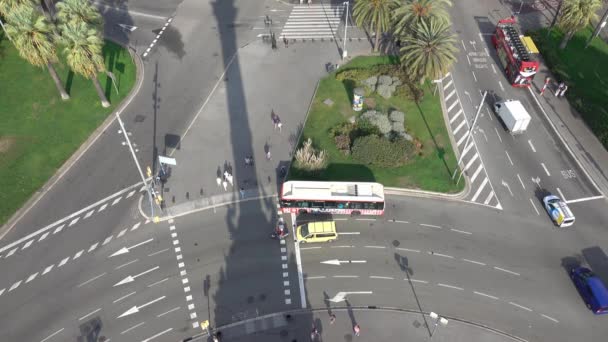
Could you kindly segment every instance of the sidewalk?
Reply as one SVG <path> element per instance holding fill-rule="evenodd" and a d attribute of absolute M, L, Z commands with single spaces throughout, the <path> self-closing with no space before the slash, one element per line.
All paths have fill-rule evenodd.
<path fill-rule="evenodd" d="M 219 327 L 222 342 L 260 341 L 269 342 L 281 342 L 288 341 L 295 342 L 318 341 L 366 341 L 383 342 L 406 341 L 430 341 L 430 333 L 434 330 L 432 340 L 436 342 L 481 341 L 487 342 L 510 341 L 523 341 L 525 340 L 480 326 L 454 320 L 449 320 L 446 326 L 439 325 L 434 329 L 434 320 L 428 316 L 418 313 L 381 309 L 356 309 L 336 308 L 331 311 L 336 317 L 335 323 L 330 325 L 329 314 L 326 309 L 293 313 L 286 319 L 286 314 L 278 313 Z M 360 336 L 355 336 L 353 328 L 356 323 L 360 326 Z M 191 341 L 205 341 L 209 339 L 206 334 Z M 319 334 L 312 339 L 312 331 L 313 323 Z"/>

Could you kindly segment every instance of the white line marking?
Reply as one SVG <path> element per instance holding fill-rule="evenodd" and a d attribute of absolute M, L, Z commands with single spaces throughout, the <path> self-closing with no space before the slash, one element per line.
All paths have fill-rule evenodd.
<path fill-rule="evenodd" d="M 45 239 L 49 234 L 49 232 L 47 232 L 42 235 L 41 236 L 38 240 L 38 242 L 39 242 Z"/>
<path fill-rule="evenodd" d="M 337 275 L 333 276 L 333 278 L 357 278 L 360 276 L 352 275 Z"/>
<path fill-rule="evenodd" d="M 354 220 L 361 221 L 375 221 L 378 219 L 366 218 L 359 218 Z"/>
<path fill-rule="evenodd" d="M 566 199 L 562 192 L 560 188 L 556 188 L 556 189 L 560 196 L 562 200 L 566 201 Z"/>
<path fill-rule="evenodd" d="M 420 253 L 420 250 L 409 249 L 405 248 L 395 248 L 398 250 L 408 251 L 411 252 Z"/>
<path fill-rule="evenodd" d="M 533 152 L 536 152 L 536 150 L 531 140 L 528 140 L 528 143 Z"/>
<path fill-rule="evenodd" d="M 4 288 L 2 289 L 0 289 L 0 296 L 4 293 L 6 289 Z"/>
<path fill-rule="evenodd" d="M 479 154 L 476 152 L 472 158 L 469 161 L 465 167 L 463 171 L 467 171 L 472 164 L 479 158 Z"/>
<path fill-rule="evenodd" d="M 176 307 L 172 309 L 162 313 L 156 316 L 158 318 L 159 318 L 165 315 L 180 309 L 180 307 Z"/>
<path fill-rule="evenodd" d="M 79 221 L 80 217 L 77 217 L 71 221 L 68 225 L 68 227 L 69 227 L 75 224 Z"/>
<path fill-rule="evenodd" d="M 186 295 L 186 301 L 192 301 L 192 295 L 188 295 L 187 297 Z"/>
<path fill-rule="evenodd" d="M 148 342 L 155 338 L 160 336 L 168 332 L 173 330 L 173 328 L 169 328 L 165 330 L 150 337 L 141 341 L 142 342 Z"/>
<path fill-rule="evenodd" d="M 452 85 L 453 81 L 451 78 L 444 86 L 443 89 L 444 87 L 444 91 L 450 86 Z"/>
<path fill-rule="evenodd" d="M 511 165 L 513 166 L 514 165 L 510 156 L 506 150 L 505 151 L 505 152 Z"/>
<path fill-rule="evenodd" d="M 496 74 L 497 72 L 495 66 L 494 68 L 494 64 L 491 64 L 491 67 L 494 73 Z"/>
<path fill-rule="evenodd" d="M 142 322 L 138 324 L 127 329 L 120 333 L 121 335 L 126 333 L 146 323 L 144 322 Z"/>
<path fill-rule="evenodd" d="M 79 288 L 99 278 L 105 275 L 106 275 L 105 271 L 104 273 L 97 276 L 86 281 L 82 283 L 77 286 Z"/>
<path fill-rule="evenodd" d="M 448 258 L 453 259 L 455 258 L 452 256 L 439 253 L 436 253 L 432 251 L 427 252 L 429 253 L 427 254 L 432 255 Z"/>
<path fill-rule="evenodd" d="M 98 210 L 98 213 L 104 210 L 106 209 L 104 208 L 106 208 L 108 204 L 107 203 L 103 204 Z"/>
<path fill-rule="evenodd" d="M 541 165 L 548 176 L 550 176 L 550 174 L 544 163 L 541 163 Z"/>
<path fill-rule="evenodd" d="M 140 259 L 137 259 L 130 261 L 115 268 L 115 270 L 117 270 L 133 263 L 137 262 Z"/>
<path fill-rule="evenodd" d="M 315 279 L 324 279 L 327 277 L 323 276 L 306 276 L 307 281 L 308 280 Z"/>
<path fill-rule="evenodd" d="M 493 190 L 488 194 L 488 195 L 484 201 L 484 205 L 488 205 L 488 204 L 492 198 L 495 194 Z"/>
<path fill-rule="evenodd" d="M 519 179 L 520 183 L 524 190 L 526 189 L 526 188 L 519 174 L 517 174 L 517 178 Z"/>
<path fill-rule="evenodd" d="M 78 319 L 80 321 L 100 311 L 102 309 L 100 308 L 97 309 L 83 316 Z"/>
<path fill-rule="evenodd" d="M 75 254 L 73 258 L 73 260 L 74 260 L 80 257 L 84 252 L 84 250 L 81 250 Z"/>
<path fill-rule="evenodd" d="M 51 265 L 45 268 L 42 274 L 43 275 L 44 275 L 52 270 L 54 266 L 54 265 L 55 264 Z"/>
<path fill-rule="evenodd" d="M 87 253 L 91 253 L 90 252 L 97 248 L 98 244 L 99 243 L 93 243 L 95 244 L 91 245 L 87 252 Z"/>
<path fill-rule="evenodd" d="M 463 114 L 463 111 L 461 107 L 458 112 L 450 119 L 450 124 L 452 124 L 459 116 Z"/>
<path fill-rule="evenodd" d="M 464 290 L 463 288 L 459 287 L 446 284 L 440 283 L 439 283 L 436 285 L 443 287 L 454 289 L 461 290 L 461 291 Z"/>
<path fill-rule="evenodd" d="M 509 302 L 509 304 L 510 304 L 517 307 L 521 308 L 530 312 L 533 310 L 531 309 L 526 307 L 515 303 L 513 302 Z"/>
<path fill-rule="evenodd" d="M 102 245 L 104 245 L 111 241 L 113 237 L 112 235 L 108 237 L 103 241 Z"/>
<path fill-rule="evenodd" d="M 185 286 L 185 284 L 189 283 L 189 282 L 188 278 L 184 278 L 183 280 L 182 278 L 182 282 Z"/>
<path fill-rule="evenodd" d="M 481 193 L 484 188 L 488 182 L 490 180 L 486 177 L 485 176 L 484 180 L 476 192 L 471 200 L 473 202 L 475 202 L 478 197 Z"/>
<path fill-rule="evenodd" d="M 323 247 L 300 247 L 300 250 L 309 250 L 316 249 L 320 249 Z"/>
<path fill-rule="evenodd" d="M 501 89 L 503 92 L 505 90 L 503 84 L 502 86 L 502 82 L 500 81 L 498 82 Z"/>
<path fill-rule="evenodd" d="M 427 284 L 428 284 L 428 281 L 414 279 L 410 279 L 406 278 L 403 280 L 408 280 L 412 282 Z"/>
<path fill-rule="evenodd" d="M 301 299 L 301 306 L 304 310 L 307 306 L 306 302 L 306 298 L 304 284 L 302 265 L 301 256 L 299 245 L 298 241 L 297 243 L 294 233 L 294 240 L 296 260 L 297 271 L 298 275 L 299 287 Z M 296 216 L 292 212 L 291 217 L 292 226 L 296 226 Z M 229 65 L 232 63 L 233 57 Z"/>
<path fill-rule="evenodd" d="M 483 164 L 480 163 L 477 169 L 473 175 L 471 179 L 471 183 L 473 183 L 482 170 L 483 168 Z"/>
<path fill-rule="evenodd" d="M 376 276 L 370 276 L 371 279 L 379 279 L 394 280 L 394 278 L 392 277 Z"/>
<path fill-rule="evenodd" d="M 475 74 L 474 71 L 471 70 L 473 77 L 475 81 L 476 83 L 477 81 L 477 79 Z"/>
<path fill-rule="evenodd" d="M 132 226 L 131 231 L 134 231 L 135 230 L 140 226 L 141 222 L 138 222 Z"/>
<path fill-rule="evenodd" d="M 94 212 L 94 210 L 92 210 L 88 212 L 84 217 L 84 219 L 86 219 L 90 217 Z"/>
<path fill-rule="evenodd" d="M 360 235 L 360 232 L 340 232 L 339 235 Z"/>
<path fill-rule="evenodd" d="M 128 192 L 130 193 L 126 195 L 126 197 L 127 199 L 134 195 L 136 191 L 137 190 L 132 190 L 134 191 Z"/>
<path fill-rule="evenodd" d="M 410 222 L 409 221 L 395 220 L 394 222 L 398 223 L 402 223 L 409 224 Z"/>
<path fill-rule="evenodd" d="M 355 248 L 355 246 L 344 245 L 341 245 L 337 246 L 330 246 L 330 248 Z"/>
<path fill-rule="evenodd" d="M 474 291 L 475 294 L 486 297 L 496 300 L 500 299 L 498 297 L 487 294 L 480 292 Z"/>
<path fill-rule="evenodd" d="M 462 260 L 467 262 L 476 264 L 485 266 L 487 264 L 480 262 L 468 259 L 464 259 L 464 257 Z"/>
<path fill-rule="evenodd" d="M 472 235 L 472 233 L 467 231 L 464 231 L 456 229 L 451 228 L 450 230 L 455 232 L 468 235 Z"/>
<path fill-rule="evenodd" d="M 515 275 L 520 276 L 520 274 L 516 272 L 515 272 L 505 269 L 498 267 L 493 267 L 494 269 L 502 271 L 508 273 Z"/>
<path fill-rule="evenodd" d="M 35 273 L 30 275 L 25 282 L 26 283 L 28 283 L 34 279 L 38 276 L 39 272 L 37 272 Z"/>
<path fill-rule="evenodd" d="M 18 248 L 19 247 L 15 248 L 10 251 L 9 252 L 5 257 L 6 258 L 7 258 L 13 255 L 18 249 Z"/>
<path fill-rule="evenodd" d="M 20 280 L 16 282 L 9 288 L 8 292 L 10 292 L 15 289 L 19 287 L 21 285 L 22 281 Z"/>
<path fill-rule="evenodd" d="M 62 328 L 58 330 L 42 340 L 39 342 L 44 342 L 50 339 L 51 338 L 64 330 L 64 328 Z"/>
<path fill-rule="evenodd" d="M 604 196 L 594 196 L 590 197 L 582 198 L 571 200 L 566 201 L 566 203 L 575 203 L 580 202 L 593 200 L 600 199 L 604 198 Z"/>
<path fill-rule="evenodd" d="M 69 259 L 69 257 L 64 258 L 59 264 L 58 267 L 60 267 L 64 265 Z"/>
<path fill-rule="evenodd" d="M 126 229 L 122 230 L 122 231 L 118 233 L 117 238 L 119 238 L 123 236 L 127 231 L 127 229 Z"/>
<path fill-rule="evenodd" d="M 534 203 L 531 198 L 529 200 L 537 214 L 537 215 L 541 215 L 540 214 Z"/>
<path fill-rule="evenodd" d="M 468 135 L 470 134 L 469 131 L 465 131 L 465 132 L 461 138 L 457 141 L 457 145 L 458 147 L 466 140 Z"/>
<path fill-rule="evenodd" d="M 559 323 L 560 322 L 556 319 L 546 315 L 542 314 L 540 315 L 545 318 L 555 322 L 555 323 Z"/>
<path fill-rule="evenodd" d="M 134 290 L 133 292 L 132 292 L 117 299 L 112 302 L 115 303 L 116 303 L 136 293 Z"/>
<path fill-rule="evenodd" d="M 179 264 L 178 262 L 178 267 L 181 268 L 182 268 L 186 265 L 182 262 L 180 262 Z"/>
<path fill-rule="evenodd" d="M 440 229 L 442 229 L 442 227 L 435 225 L 420 223 L 419 225 L 421 226 L 433 228 Z"/>
<path fill-rule="evenodd" d="M 169 250 L 169 248 L 168 248 L 161 250 L 150 254 L 147 256 L 153 256 L 164 252 Z"/>
<path fill-rule="evenodd" d="M 499 133 L 496 127 L 494 127 L 494 129 L 500 142 L 502 143 L 502 138 L 501 138 Z"/>
<path fill-rule="evenodd" d="M 363 246 L 366 248 L 371 248 L 380 249 L 384 249 L 387 247 L 385 246 Z"/>
<path fill-rule="evenodd" d="M 22 248 L 22 250 L 23 250 L 29 247 L 34 241 L 35 240 L 31 240 L 27 242 Z"/>
<path fill-rule="evenodd" d="M 64 228 L 65 224 L 62 224 L 62 225 L 56 228 L 53 232 L 53 234 L 59 233 L 63 228 Z M 32 235 L 31 233 L 30 235 Z"/>

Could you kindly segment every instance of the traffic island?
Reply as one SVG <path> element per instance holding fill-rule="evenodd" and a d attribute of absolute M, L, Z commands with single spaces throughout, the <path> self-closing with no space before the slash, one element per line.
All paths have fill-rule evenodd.
<path fill-rule="evenodd" d="M 289 180 L 321 180 L 379 182 L 386 186 L 444 193 L 458 193 L 464 188 L 465 182 L 455 182 L 452 178 L 457 162 L 445 124 L 440 100 L 433 83 L 415 84 L 407 80 L 396 56 L 360 56 L 321 79 L 310 108 L 292 163 L 289 175 Z"/>
<path fill-rule="evenodd" d="M 102 51 L 108 73 L 99 74 L 98 78 L 105 95 L 111 104 L 109 108 L 103 108 L 92 81 L 73 73 L 67 66 L 63 57 L 55 65 L 61 84 L 70 96 L 69 100 L 63 100 L 47 69 L 34 67 L 20 57 L 17 51 L 8 39 L 0 35 L 0 82 L 3 86 L 0 92 L 0 170 L 0 200 L 3 204 L 0 208 L 0 225 L 4 224 L 33 194 L 49 180 L 61 166 L 117 107 L 130 92 L 136 81 L 136 66 L 128 50 L 107 40 Z"/>

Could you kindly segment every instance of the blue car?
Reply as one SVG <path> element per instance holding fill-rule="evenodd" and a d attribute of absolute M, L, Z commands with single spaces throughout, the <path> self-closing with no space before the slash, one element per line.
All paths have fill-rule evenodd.
<path fill-rule="evenodd" d="M 595 315 L 608 314 L 608 290 L 599 277 L 598 277 L 590 270 L 584 267 L 575 267 L 570 272 L 570 276 L 587 306 Z"/>

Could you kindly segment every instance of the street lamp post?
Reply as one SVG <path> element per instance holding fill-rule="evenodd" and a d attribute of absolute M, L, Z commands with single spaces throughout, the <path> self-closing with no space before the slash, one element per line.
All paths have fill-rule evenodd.
<path fill-rule="evenodd" d="M 349 1 L 346 1 L 342 4 L 346 5 L 345 17 L 344 28 L 344 38 L 342 56 L 343 61 L 347 56 L 346 44 L 347 34 L 348 21 L 349 7 Z"/>
<path fill-rule="evenodd" d="M 430 312 L 429 316 L 434 322 L 434 326 L 432 332 L 431 332 L 429 341 L 432 341 L 433 337 L 438 326 L 440 324 L 445 327 L 448 323 L 447 319 L 443 317 L 440 317 L 437 313 L 433 312 Z"/>

